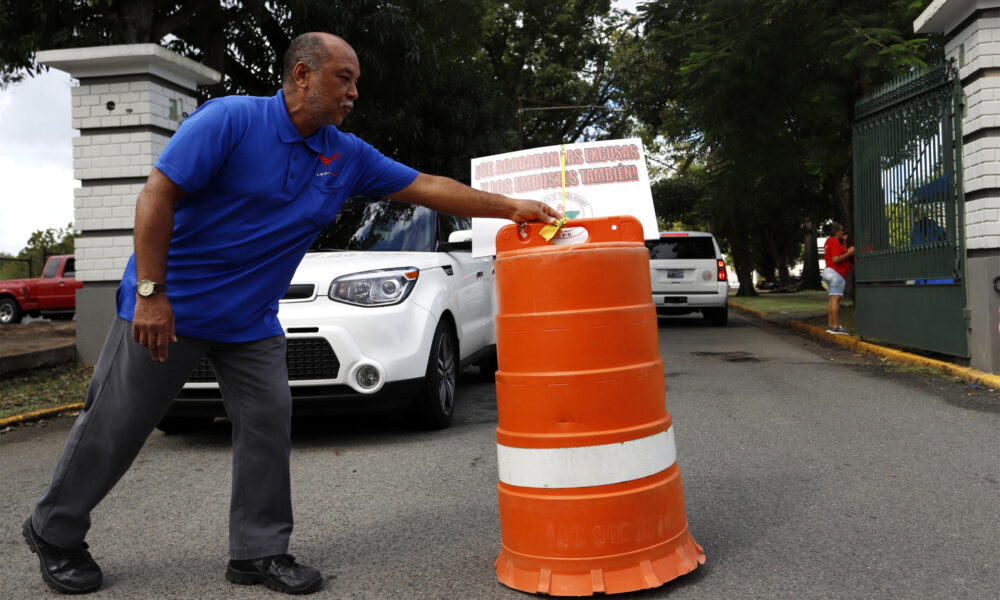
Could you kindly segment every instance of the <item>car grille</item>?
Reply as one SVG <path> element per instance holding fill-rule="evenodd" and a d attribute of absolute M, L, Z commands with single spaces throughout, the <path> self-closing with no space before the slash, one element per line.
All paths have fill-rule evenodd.
<path fill-rule="evenodd" d="M 286 361 L 288 372 L 289 380 L 311 380 L 334 379 L 339 375 L 339 360 L 327 340 L 323 338 L 292 338 L 287 340 Z M 187 381 L 191 383 L 217 382 L 216 374 L 207 356 L 203 357 Z"/>

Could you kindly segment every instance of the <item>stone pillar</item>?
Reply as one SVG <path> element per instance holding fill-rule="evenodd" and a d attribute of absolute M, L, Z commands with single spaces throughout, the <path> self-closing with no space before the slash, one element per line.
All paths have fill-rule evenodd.
<path fill-rule="evenodd" d="M 963 178 L 965 202 L 968 296 L 971 316 L 970 367 L 1000 375 L 1000 316 L 1000 206 L 1000 3 L 996 0 L 935 0 L 914 22 L 914 31 L 921 34 L 942 33 L 946 35 L 945 57 L 956 60 L 965 96 L 965 113 L 963 121 Z"/>
<path fill-rule="evenodd" d="M 73 139 L 74 175 L 82 183 L 75 191 L 75 227 L 80 233 L 75 242 L 76 277 L 85 283 L 77 293 L 76 326 L 78 359 L 86 363 L 95 364 L 109 327 L 115 316 L 115 293 L 125 265 L 133 249 L 133 229 L 136 198 L 160 153 L 183 119 L 197 108 L 196 86 L 219 82 L 218 72 L 155 44 L 134 44 L 44 51 L 37 52 L 38 63 L 64 71 L 79 80 L 79 86 L 72 88 L 72 121 L 81 134 Z"/>

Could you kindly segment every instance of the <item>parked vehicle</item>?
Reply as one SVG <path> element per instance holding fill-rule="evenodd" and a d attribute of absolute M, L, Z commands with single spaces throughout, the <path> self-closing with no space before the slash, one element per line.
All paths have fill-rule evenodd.
<path fill-rule="evenodd" d="M 662 232 L 659 239 L 646 242 L 650 255 L 650 273 L 653 299 L 658 315 L 680 315 L 698 311 L 714 325 L 725 326 L 728 319 L 728 288 L 726 264 L 718 245 L 712 234 L 703 232 Z"/>
<path fill-rule="evenodd" d="M 56 255 L 48 258 L 43 270 L 41 277 L 0 281 L 0 325 L 15 324 L 20 322 L 25 315 L 33 317 L 44 316 L 55 319 L 71 319 L 75 313 L 76 290 L 83 288 L 83 283 L 75 279 L 75 260 L 73 255 Z"/>
<path fill-rule="evenodd" d="M 493 259 L 472 257 L 470 220 L 441 214 L 426 208 L 383 200 L 350 199 L 333 222 L 317 239 L 298 267 L 288 291 L 279 304 L 279 318 L 288 340 L 287 360 L 294 415 L 409 409 L 422 426 L 439 429 L 450 425 L 455 407 L 457 374 L 464 366 L 478 365 L 483 376 L 492 379 L 496 370 L 495 300 Z M 179 431 L 205 424 L 224 414 L 220 392 L 209 358 L 204 358 L 158 427 L 166 432 Z"/>

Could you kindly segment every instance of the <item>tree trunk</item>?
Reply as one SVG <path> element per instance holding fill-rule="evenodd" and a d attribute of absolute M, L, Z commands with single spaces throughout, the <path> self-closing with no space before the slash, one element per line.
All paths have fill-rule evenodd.
<path fill-rule="evenodd" d="M 787 262 L 784 258 L 779 246 L 776 242 L 773 235 L 767 235 L 767 248 L 777 272 L 778 287 L 783 287 L 788 285 L 788 280 L 789 276 L 788 271 Z"/>
<path fill-rule="evenodd" d="M 844 185 L 846 175 L 842 172 L 838 172 L 831 175 L 831 184 L 830 188 L 833 194 L 836 205 L 839 212 L 839 219 L 841 223 L 849 233 L 852 233 L 853 226 L 851 204 L 851 199 L 847 190 Z"/>
<path fill-rule="evenodd" d="M 737 244 L 731 244 L 732 256 L 733 263 L 739 282 L 739 287 L 736 296 L 757 296 L 753 283 L 753 267 L 752 254 L 749 250 L 750 244 L 741 244 L 742 247 L 737 247 Z"/>
<path fill-rule="evenodd" d="M 803 268 L 798 290 L 822 290 L 823 288 L 821 281 L 820 268 L 818 256 L 817 238 L 813 224 L 811 220 L 806 220 L 804 227 L 805 231 L 804 236 Z"/>
<path fill-rule="evenodd" d="M 779 287 L 787 287 L 790 283 L 790 275 L 787 257 L 782 253 L 776 256 L 777 264 Z"/>
<path fill-rule="evenodd" d="M 734 265 L 739 281 L 739 287 L 736 296 L 758 296 L 753 284 L 753 267 L 748 263 L 739 263 L 734 260 Z"/>

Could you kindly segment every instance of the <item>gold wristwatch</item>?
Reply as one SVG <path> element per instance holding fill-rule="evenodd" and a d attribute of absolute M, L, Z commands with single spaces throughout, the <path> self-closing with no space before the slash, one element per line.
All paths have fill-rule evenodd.
<path fill-rule="evenodd" d="M 166 284 L 159 284 L 149 280 L 139 280 L 136 285 L 136 291 L 138 296 L 146 298 L 153 296 L 157 293 L 166 291 Z"/>

